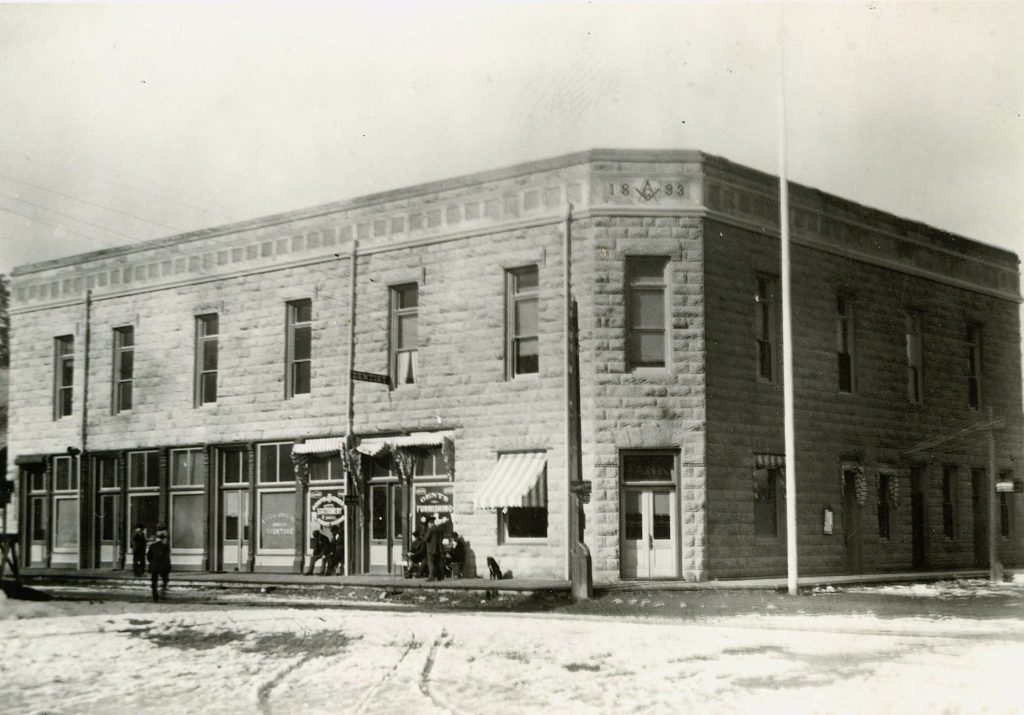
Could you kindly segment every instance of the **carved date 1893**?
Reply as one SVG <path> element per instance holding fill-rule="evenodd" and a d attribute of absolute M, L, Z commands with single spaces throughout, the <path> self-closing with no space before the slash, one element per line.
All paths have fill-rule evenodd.
<path fill-rule="evenodd" d="M 610 198 L 616 194 L 626 197 L 630 196 L 635 192 L 638 197 L 644 201 L 651 201 L 663 193 L 665 197 L 684 197 L 684 183 L 674 182 L 653 182 L 649 179 L 645 179 L 641 186 L 634 186 L 627 182 L 616 184 L 610 181 L 606 189 Z"/>

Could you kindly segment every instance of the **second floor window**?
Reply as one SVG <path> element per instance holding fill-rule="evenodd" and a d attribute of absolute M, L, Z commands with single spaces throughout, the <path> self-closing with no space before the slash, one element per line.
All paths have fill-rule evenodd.
<path fill-rule="evenodd" d="M 837 299 L 837 328 L 836 343 L 838 374 L 838 388 L 840 392 L 850 393 L 854 392 L 854 333 L 854 312 L 852 299 L 840 295 Z"/>
<path fill-rule="evenodd" d="M 508 328 L 506 351 L 508 363 L 508 377 L 513 378 L 520 375 L 539 373 L 539 352 L 538 267 L 532 266 L 507 272 L 507 315 L 506 320 Z"/>
<path fill-rule="evenodd" d="M 967 359 L 968 406 L 974 409 L 979 409 L 981 402 L 981 326 L 973 325 L 968 328 L 966 337 Z"/>
<path fill-rule="evenodd" d="M 134 351 L 134 328 L 130 326 L 114 328 L 113 380 L 114 384 L 113 407 L 114 414 L 132 409 L 133 399 Z"/>
<path fill-rule="evenodd" d="M 668 258 L 659 256 L 635 256 L 626 258 L 626 357 L 627 369 L 646 367 L 665 367 L 667 362 L 667 311 L 666 307 Z"/>
<path fill-rule="evenodd" d="M 196 375 L 195 398 L 196 406 L 217 402 L 218 346 L 219 320 L 217 314 L 196 316 Z"/>
<path fill-rule="evenodd" d="M 755 296 L 755 330 L 757 345 L 758 379 L 767 382 L 774 382 L 778 371 L 777 356 L 780 342 L 779 333 L 779 309 L 776 298 L 777 290 L 777 282 L 774 276 L 759 274 L 757 278 L 757 290 Z"/>
<path fill-rule="evenodd" d="M 905 319 L 907 380 L 908 400 L 913 403 L 920 403 L 922 399 L 922 356 L 921 317 L 917 314 L 906 314 Z"/>
<path fill-rule="evenodd" d="M 69 335 L 55 338 L 54 404 L 54 419 L 72 415 L 73 398 L 74 337 Z"/>
<path fill-rule="evenodd" d="M 287 316 L 286 393 L 287 397 L 310 393 L 311 368 L 312 308 L 310 299 L 304 299 L 287 303 Z"/>
<path fill-rule="evenodd" d="M 418 286 L 414 284 L 392 287 L 391 296 L 391 342 L 392 348 L 391 365 L 394 386 L 415 384 L 417 380 L 418 326 Z"/>

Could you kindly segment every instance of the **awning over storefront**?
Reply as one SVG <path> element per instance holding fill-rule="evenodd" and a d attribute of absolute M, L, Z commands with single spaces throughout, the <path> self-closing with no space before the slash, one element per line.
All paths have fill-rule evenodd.
<path fill-rule="evenodd" d="M 759 469 L 779 469 L 785 467 L 785 456 L 777 454 L 755 454 L 755 467 Z"/>
<path fill-rule="evenodd" d="M 443 446 L 445 438 L 451 439 L 455 436 L 453 431 L 439 431 L 437 432 L 418 432 L 407 435 L 400 435 L 385 437 L 376 437 L 361 439 L 356 448 L 360 452 L 369 456 L 375 456 L 386 448 L 417 447 L 429 448 Z"/>
<path fill-rule="evenodd" d="M 39 464 L 45 464 L 47 459 L 47 455 L 33 454 L 28 455 L 21 455 L 15 458 L 15 464 L 19 466 L 23 466 Z"/>
<path fill-rule="evenodd" d="M 474 504 L 477 509 L 484 509 L 514 507 L 546 507 L 546 453 L 542 452 L 521 453 L 503 454 L 476 495 Z"/>
<path fill-rule="evenodd" d="M 327 454 L 338 454 L 341 450 L 345 448 L 345 437 L 331 437 L 325 438 L 310 439 L 300 444 L 294 445 L 292 449 L 292 454 L 318 455 Z"/>

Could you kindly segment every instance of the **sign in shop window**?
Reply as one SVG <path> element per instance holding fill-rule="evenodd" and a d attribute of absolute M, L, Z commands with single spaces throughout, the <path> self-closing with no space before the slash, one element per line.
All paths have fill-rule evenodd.
<path fill-rule="evenodd" d="M 293 492 L 271 492 L 261 494 L 260 513 L 260 548 L 270 550 L 294 550 L 296 521 L 294 511 L 294 503 L 295 497 Z"/>
<path fill-rule="evenodd" d="M 311 507 L 310 520 L 314 530 L 319 529 L 326 532 L 332 526 L 338 525 L 344 521 L 345 511 L 345 505 L 344 501 L 345 489 L 332 489 L 328 490 L 310 490 Z"/>
<path fill-rule="evenodd" d="M 454 487 L 449 484 L 438 484 L 434 485 L 415 485 L 415 510 L 417 514 L 423 513 L 434 514 L 432 513 L 450 514 L 453 510 L 453 497 Z"/>

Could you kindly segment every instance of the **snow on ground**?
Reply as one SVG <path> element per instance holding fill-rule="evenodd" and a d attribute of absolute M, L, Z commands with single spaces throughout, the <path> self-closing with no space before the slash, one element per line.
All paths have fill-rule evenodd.
<path fill-rule="evenodd" d="M 1014 689 L 1024 657 L 1024 625 L 1018 619 L 944 619 L 757 615 L 681 622 L 669 620 L 435 612 L 189 606 L 172 603 L 121 603 L 101 614 L 89 603 L 0 601 L 0 676 L 6 684 L 1 712 L 283 712 L 416 712 L 521 713 L 544 712 L 835 712 L 852 713 L 1008 712 L 1019 708 Z"/>

